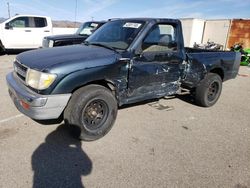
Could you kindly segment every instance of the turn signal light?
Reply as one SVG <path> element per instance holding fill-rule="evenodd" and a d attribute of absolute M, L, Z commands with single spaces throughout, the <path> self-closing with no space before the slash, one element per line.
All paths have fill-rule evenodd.
<path fill-rule="evenodd" d="M 27 110 L 30 108 L 30 105 L 25 102 L 21 100 L 20 103 L 23 108 Z"/>

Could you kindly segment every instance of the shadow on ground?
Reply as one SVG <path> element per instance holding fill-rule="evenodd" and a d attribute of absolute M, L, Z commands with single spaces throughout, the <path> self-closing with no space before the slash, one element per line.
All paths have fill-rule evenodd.
<path fill-rule="evenodd" d="M 81 176 L 86 176 L 91 173 L 92 167 L 92 162 L 86 153 L 82 150 L 81 143 L 78 139 L 75 138 L 75 130 L 71 128 L 64 124 L 62 124 L 54 131 L 47 136 L 44 143 L 41 144 L 34 152 L 32 156 L 32 170 L 34 171 L 33 186 L 34 188 L 41 187 L 84 187 L 84 186 L 81 180 Z"/>
<path fill-rule="evenodd" d="M 199 105 L 196 105 L 195 101 L 194 96 L 193 96 L 189 94 L 185 94 L 181 95 L 176 95 L 176 99 L 177 98 L 187 103 L 198 106 Z"/>

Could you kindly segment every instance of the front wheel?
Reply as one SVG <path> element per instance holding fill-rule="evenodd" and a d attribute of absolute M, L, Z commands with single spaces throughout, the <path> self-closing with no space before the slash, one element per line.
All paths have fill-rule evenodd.
<path fill-rule="evenodd" d="M 209 107 L 215 104 L 219 98 L 222 90 L 222 81 L 221 77 L 217 74 L 213 73 L 208 73 L 206 77 L 200 82 L 195 91 L 195 101 L 199 106 L 208 107 Z"/>
<path fill-rule="evenodd" d="M 71 125 L 75 125 L 79 127 L 81 131 L 80 139 L 87 141 L 93 141 L 98 139 L 102 137 L 107 134 L 112 127 L 115 121 L 117 114 L 117 102 L 114 96 L 111 91 L 104 87 L 99 85 L 89 85 L 79 89 L 73 93 L 72 97 L 64 112 L 64 116 L 65 122 Z"/>
<path fill-rule="evenodd" d="M 1 39 L 0 42 L 0 55 L 4 54 L 5 49 L 3 45 L 2 44 Z"/>

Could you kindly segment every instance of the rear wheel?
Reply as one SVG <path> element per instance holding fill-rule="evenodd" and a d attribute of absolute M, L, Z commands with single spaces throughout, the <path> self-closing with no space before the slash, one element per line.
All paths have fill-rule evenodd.
<path fill-rule="evenodd" d="M 65 121 L 71 125 L 75 125 L 79 127 L 81 131 L 80 139 L 87 141 L 91 141 L 96 140 L 102 137 L 109 132 L 113 125 L 115 121 L 117 114 L 117 102 L 114 96 L 111 91 L 104 87 L 99 85 L 89 85 L 79 89 L 73 93 L 72 97 L 64 112 L 64 117 Z"/>
<path fill-rule="evenodd" d="M 197 104 L 204 107 L 209 107 L 215 104 L 219 98 L 222 90 L 222 81 L 221 77 L 217 74 L 213 73 L 208 73 L 206 77 L 200 82 L 196 89 L 195 94 L 195 98 L 196 104 Z"/>

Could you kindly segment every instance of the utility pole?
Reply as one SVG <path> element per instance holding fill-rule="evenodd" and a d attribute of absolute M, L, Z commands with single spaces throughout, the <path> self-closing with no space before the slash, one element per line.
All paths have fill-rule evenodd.
<path fill-rule="evenodd" d="M 9 2 L 7 2 L 8 11 L 8 15 L 10 19 L 10 7 Z"/>
<path fill-rule="evenodd" d="M 76 23 L 77 11 L 77 4 L 78 4 L 77 0 L 75 0 L 75 26 L 76 28 Z"/>

